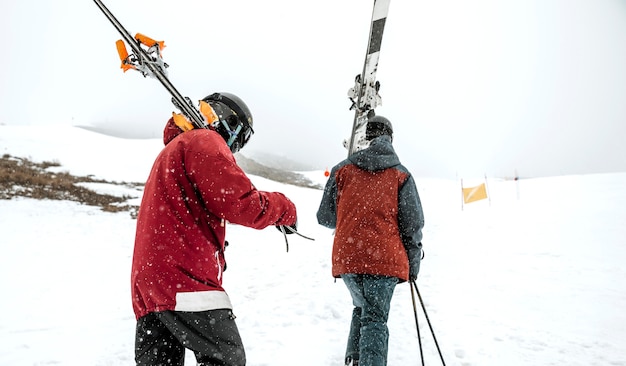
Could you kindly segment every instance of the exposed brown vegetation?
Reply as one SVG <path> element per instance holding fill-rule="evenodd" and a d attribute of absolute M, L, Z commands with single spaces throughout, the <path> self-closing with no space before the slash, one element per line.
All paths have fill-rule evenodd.
<path fill-rule="evenodd" d="M 74 176 L 66 172 L 53 172 L 48 169 L 52 167 L 59 167 L 60 163 L 50 162 L 37 163 L 23 158 L 15 157 L 5 154 L 0 160 L 0 199 L 10 199 L 17 196 L 27 197 L 36 199 L 67 200 L 73 201 L 88 205 L 101 207 L 102 210 L 109 212 L 129 211 L 133 217 L 137 210 L 136 206 L 127 204 L 126 201 L 134 197 L 126 196 L 118 196 L 100 193 L 77 184 L 83 182 L 104 183 L 136 187 L 142 185 L 137 183 L 114 182 L 86 177 Z"/>
<path fill-rule="evenodd" d="M 14 157 L 5 153 L 0 160 L 0 199 L 11 199 L 19 196 L 37 199 L 68 200 L 99 207 L 104 211 L 112 212 L 128 211 L 134 219 L 138 210 L 138 205 L 128 204 L 128 200 L 135 197 L 125 196 L 118 196 L 100 193 L 80 185 L 80 183 L 104 183 L 114 185 L 121 185 L 138 189 L 144 184 L 140 183 L 116 182 L 108 181 L 87 176 L 75 176 L 65 172 L 59 172 L 60 164 L 56 162 L 45 162 L 37 163 L 24 158 Z M 247 173 L 284 183 L 310 188 L 319 189 L 323 188 L 297 173 L 270 168 L 242 156 L 237 156 L 238 163 Z"/>

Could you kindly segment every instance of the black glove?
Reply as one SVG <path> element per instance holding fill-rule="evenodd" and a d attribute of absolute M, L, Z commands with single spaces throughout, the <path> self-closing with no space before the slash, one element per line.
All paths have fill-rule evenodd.
<path fill-rule="evenodd" d="M 409 281 L 412 282 L 416 281 L 416 280 L 418 276 L 420 264 L 418 260 L 417 264 L 411 263 L 410 266 L 409 277 Z"/>
<path fill-rule="evenodd" d="M 296 230 L 297 232 L 297 221 L 292 225 L 288 225 L 290 226 L 284 225 L 277 225 L 276 227 L 280 232 L 284 232 L 283 231 L 287 234 L 293 234 Z"/>
<path fill-rule="evenodd" d="M 422 248 L 422 244 L 420 242 L 418 245 L 418 249 L 410 252 L 409 259 L 409 281 L 412 282 L 416 281 L 420 268 L 421 259 L 423 259 L 424 255 Z"/>

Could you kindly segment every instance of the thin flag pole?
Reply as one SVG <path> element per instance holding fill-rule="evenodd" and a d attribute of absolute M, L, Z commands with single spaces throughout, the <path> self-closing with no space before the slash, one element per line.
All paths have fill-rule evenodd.
<path fill-rule="evenodd" d="M 462 212 L 464 209 L 464 202 L 465 198 L 464 193 L 463 180 L 461 177 L 460 181 L 461 187 L 461 206 Z"/>
<path fill-rule="evenodd" d="M 488 184 L 486 172 L 484 175 L 486 191 L 487 191 L 487 197 L 489 201 L 489 206 L 491 206 L 491 196 L 489 188 L 489 184 Z"/>
<path fill-rule="evenodd" d="M 515 171 L 515 175 L 514 179 L 516 184 L 516 197 L 518 201 L 520 198 L 520 188 L 519 184 L 520 178 L 518 174 L 517 169 Z"/>

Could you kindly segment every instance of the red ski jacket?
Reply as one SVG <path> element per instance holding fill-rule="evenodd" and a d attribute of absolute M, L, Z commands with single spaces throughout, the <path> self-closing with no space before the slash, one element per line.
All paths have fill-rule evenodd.
<path fill-rule="evenodd" d="M 296 209 L 294 204 L 281 193 L 258 191 L 237 164 L 235 158 L 221 136 L 214 131 L 205 129 L 192 130 L 183 133 L 170 119 L 165 127 L 164 136 L 165 147 L 156 158 L 146 183 L 138 216 L 131 277 L 133 308 L 137 319 L 151 312 L 168 310 L 193 311 L 232 308 L 230 301 L 222 286 L 222 275 L 225 265 L 224 255 L 226 222 L 258 229 L 273 225 L 293 225 L 296 221 Z"/>

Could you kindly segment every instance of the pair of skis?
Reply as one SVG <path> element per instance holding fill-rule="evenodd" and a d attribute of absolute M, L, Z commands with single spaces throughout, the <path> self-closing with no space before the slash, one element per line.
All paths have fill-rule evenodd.
<path fill-rule="evenodd" d="M 177 118 L 174 116 L 175 121 L 184 131 L 195 128 L 210 128 L 204 116 L 211 113 L 203 110 L 203 103 L 201 100 L 199 108 L 195 107 L 190 98 L 182 96 L 170 81 L 167 76 L 167 70 L 168 65 L 163 60 L 161 53 L 165 45 L 163 41 L 156 41 L 138 32 L 134 38 L 124 27 L 103 3 L 101 0 L 93 0 L 96 4 L 122 36 L 123 40 L 116 41 L 116 46 L 121 62 L 121 67 L 124 72 L 131 70 L 135 70 L 139 72 L 145 77 L 154 77 L 162 84 L 171 95 L 173 104 L 181 111 L 187 121 L 176 122 Z M 283 233 L 288 251 L 287 231 L 309 240 L 314 240 L 313 238 L 307 237 L 291 227 L 282 226 L 278 229 Z M 124 41 L 131 47 L 132 53 L 128 54 Z M 192 126 L 185 125 L 190 122 Z"/>
<path fill-rule="evenodd" d="M 144 35 L 137 33 L 135 37 L 131 35 L 102 2 L 101 0 L 94 0 L 96 4 L 121 35 L 124 39 L 116 41 L 116 46 L 122 63 L 121 67 L 124 72 L 131 69 L 138 71 L 145 77 L 149 76 L 157 79 L 172 96 L 172 102 L 195 128 L 208 128 L 208 125 L 200 111 L 191 101 L 188 97 L 183 97 L 167 77 L 167 65 L 163 60 L 161 53 L 165 45 L 163 41 L 156 41 Z M 125 46 L 124 42 L 130 46 L 132 51 L 130 56 Z"/>
<path fill-rule="evenodd" d="M 121 35 L 123 39 L 116 42 L 117 49 L 122 63 L 122 69 L 126 71 L 132 69 L 138 71 L 145 77 L 149 76 L 157 79 L 172 96 L 172 102 L 195 128 L 209 128 L 206 120 L 201 112 L 188 97 L 183 97 L 167 77 L 167 64 L 163 61 L 161 53 L 165 45 L 163 41 L 156 41 L 138 32 L 134 38 L 100 0 L 93 0 Z M 350 138 L 344 141 L 343 145 L 348 149 L 348 156 L 368 146 L 365 137 L 365 132 L 368 116 L 374 113 L 374 109 L 382 103 L 379 93 L 380 85 L 376 78 L 382 38 L 388 12 L 390 0 L 374 0 L 367 51 L 362 73 L 356 76 L 354 86 L 347 92 L 352 103 L 350 110 L 355 110 L 355 116 L 353 122 Z M 130 55 L 126 49 L 124 42 L 130 46 L 133 51 Z"/>
<path fill-rule="evenodd" d="M 355 85 L 348 91 L 348 95 L 352 103 L 350 110 L 355 109 L 355 115 L 350 138 L 344 141 L 343 145 L 348 149 L 348 156 L 368 146 L 369 145 L 365 138 L 365 133 L 368 117 L 374 114 L 374 108 L 378 107 L 383 102 L 378 92 L 381 86 L 376 77 L 383 33 L 389 8 L 390 0 L 374 0 L 374 4 L 370 27 L 370 31 L 366 55 L 362 73 L 356 76 L 355 81 Z"/>

